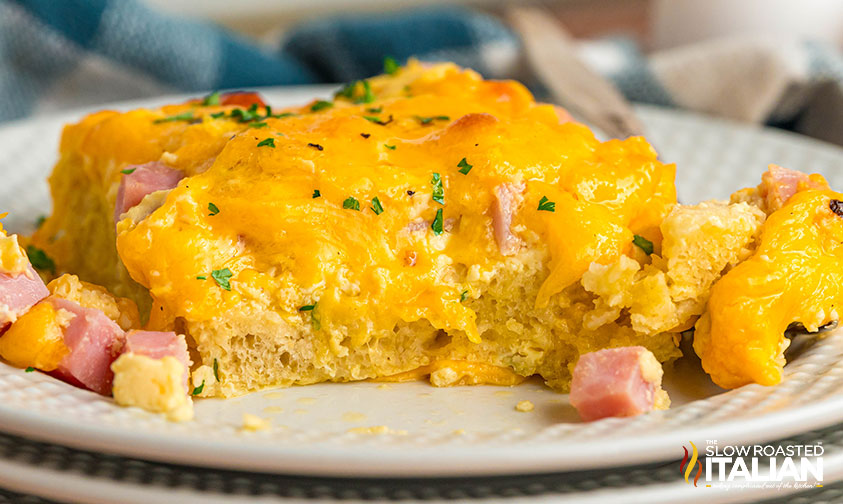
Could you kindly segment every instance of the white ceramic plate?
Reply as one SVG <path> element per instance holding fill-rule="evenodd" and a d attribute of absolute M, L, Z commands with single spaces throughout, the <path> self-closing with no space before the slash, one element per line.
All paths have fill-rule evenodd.
<path fill-rule="evenodd" d="M 843 334 L 834 334 L 816 344 L 787 367 L 783 383 L 775 387 L 749 386 L 723 393 L 702 376 L 668 381 L 675 408 L 630 419 L 610 419 L 589 424 L 579 423 L 566 398 L 532 382 L 514 388 L 472 387 L 437 389 L 422 383 L 391 384 L 386 388 L 374 383 L 327 384 L 256 393 L 235 400 L 198 400 L 196 421 L 177 425 L 138 410 L 115 407 L 111 400 L 67 385 L 39 373 L 28 373 L 0 364 L 0 430 L 65 445 L 163 461 L 228 468 L 319 475 L 415 476 L 508 474 L 579 470 L 680 458 L 683 444 L 717 438 L 721 443 L 746 443 L 766 441 L 843 421 Z M 734 189 L 755 184 L 768 162 L 825 174 L 835 187 L 843 187 L 843 150 L 784 133 L 746 127 L 686 114 L 645 108 L 640 111 L 663 160 L 679 163 L 678 189 L 682 202 L 727 196 Z M 27 121 L 0 128 L 0 207 L 13 213 L 5 222 L 14 231 L 27 231 L 39 214 L 48 212 L 49 202 L 45 177 L 51 168 L 61 124 L 82 116 L 80 112 Z M 325 92 L 325 87 L 264 93 L 273 105 L 296 103 Z M 238 431 L 244 412 L 272 418 L 272 429 L 253 434 Z M 377 435 L 350 432 L 355 427 L 388 426 L 389 433 Z M 530 414 L 514 411 L 515 403 L 528 398 L 537 406 Z M 678 363 L 693 370 L 693 361 Z"/>

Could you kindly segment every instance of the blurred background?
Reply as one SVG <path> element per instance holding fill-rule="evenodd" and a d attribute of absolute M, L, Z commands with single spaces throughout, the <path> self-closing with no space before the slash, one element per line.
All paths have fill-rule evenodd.
<path fill-rule="evenodd" d="M 523 81 L 542 99 L 577 109 L 577 92 L 559 93 L 559 88 L 576 89 L 581 72 L 575 61 L 611 82 L 627 100 L 695 111 L 743 122 L 771 125 L 843 145 L 843 2 L 834 0 L 547 0 L 542 2 L 491 0 L 435 1 L 395 0 L 0 0 L 0 122 L 72 108 L 174 93 L 203 93 L 209 90 L 343 82 L 380 73 L 385 55 L 402 62 L 411 56 L 426 60 L 450 60 L 477 70 L 489 78 L 515 78 Z M 528 8 L 556 28 L 524 18 L 514 24 L 513 10 Z"/>

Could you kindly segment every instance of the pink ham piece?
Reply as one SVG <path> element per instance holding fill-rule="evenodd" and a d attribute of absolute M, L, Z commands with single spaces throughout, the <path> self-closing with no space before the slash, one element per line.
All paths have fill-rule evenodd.
<path fill-rule="evenodd" d="M 58 377 L 70 383 L 81 386 L 103 395 L 110 395 L 113 376 L 111 364 L 119 354 L 124 342 L 125 334 L 123 330 L 100 310 L 82 307 L 74 302 L 51 295 L 45 302 L 51 303 L 56 310 L 65 310 L 75 315 L 64 329 L 63 338 L 69 352 L 62 360 L 55 372 Z"/>
<path fill-rule="evenodd" d="M 494 234 L 499 249 L 502 255 L 507 256 L 515 254 L 518 250 L 520 246 L 520 240 L 511 232 L 511 226 L 516 205 L 516 196 L 524 191 L 525 188 L 523 184 L 504 183 L 495 187 L 493 192 L 495 199 L 492 206 L 492 214 Z"/>
<path fill-rule="evenodd" d="M 767 171 L 762 176 L 762 181 L 759 187 L 759 193 L 766 200 L 768 214 L 779 209 L 796 193 L 799 188 L 799 184 L 803 183 L 807 188 L 811 189 L 828 190 L 829 187 L 826 181 L 819 176 L 810 176 L 804 173 L 779 166 L 770 164 Z"/>
<path fill-rule="evenodd" d="M 161 359 L 167 356 L 172 356 L 181 362 L 184 366 L 184 376 L 185 390 L 187 390 L 187 383 L 191 361 L 189 357 L 188 348 L 184 337 L 172 332 L 165 332 L 134 330 L 126 333 L 126 342 L 122 353 L 130 352 L 156 359 Z"/>
<path fill-rule="evenodd" d="M 640 346 L 606 349 L 581 355 L 574 370 L 569 398 L 571 403 L 577 410 L 584 421 L 591 421 L 608 417 L 622 417 L 633 416 L 647 412 L 657 408 L 665 408 L 669 402 L 666 394 L 661 388 L 662 368 L 650 351 Z"/>
<path fill-rule="evenodd" d="M 48 296 L 49 292 L 42 280 L 32 267 L 28 266 L 28 271 L 14 276 L 0 272 L 0 334 L 4 333 L 13 322 L 41 300 Z"/>
<path fill-rule="evenodd" d="M 146 195 L 157 191 L 175 188 L 184 176 L 183 172 L 171 168 L 159 162 L 151 162 L 141 165 L 128 166 L 127 170 L 135 169 L 130 173 L 124 174 L 118 190 L 114 214 L 115 224 L 119 221 L 121 215 L 141 202 Z"/>

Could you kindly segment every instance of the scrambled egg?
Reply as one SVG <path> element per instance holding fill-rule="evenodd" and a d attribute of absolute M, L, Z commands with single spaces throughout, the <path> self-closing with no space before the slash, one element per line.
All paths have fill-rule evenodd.
<path fill-rule="evenodd" d="M 152 412 L 163 413 L 172 421 L 187 421 L 193 418 L 194 413 L 192 399 L 185 393 L 184 374 L 184 365 L 171 355 L 158 360 L 130 352 L 120 356 L 111 366 L 114 373 L 113 388 L 114 401 L 123 406 L 136 406 Z"/>

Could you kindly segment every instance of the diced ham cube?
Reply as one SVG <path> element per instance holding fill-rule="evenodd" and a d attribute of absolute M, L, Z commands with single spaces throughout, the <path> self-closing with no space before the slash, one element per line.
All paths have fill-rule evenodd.
<path fill-rule="evenodd" d="M 767 206 L 767 211 L 772 212 L 779 209 L 798 191 L 800 183 L 804 184 L 806 188 L 826 190 L 830 188 L 822 177 L 816 175 L 810 176 L 804 173 L 779 166 L 770 164 L 767 172 L 762 175 L 762 180 L 759 190 L 760 195 L 765 199 Z"/>
<path fill-rule="evenodd" d="M 259 93 L 251 92 L 231 92 L 222 94 L 220 98 L 220 105 L 233 105 L 245 107 L 249 107 L 253 104 L 256 104 L 261 107 L 265 107 L 266 105 Z"/>
<path fill-rule="evenodd" d="M 511 232 L 511 226 L 516 205 L 516 196 L 524 191 L 525 188 L 523 184 L 518 184 L 506 183 L 497 186 L 493 189 L 495 200 L 492 206 L 492 214 L 494 234 L 497 243 L 501 254 L 506 256 L 515 254 L 520 246 L 520 240 Z"/>
<path fill-rule="evenodd" d="M 164 332 L 135 330 L 126 334 L 126 342 L 122 352 L 139 354 L 155 359 L 161 359 L 167 356 L 172 356 L 182 363 L 184 367 L 184 377 L 185 389 L 187 390 L 187 383 L 191 361 L 189 357 L 188 348 L 184 337 L 173 332 Z"/>
<path fill-rule="evenodd" d="M 30 265 L 28 271 L 15 275 L 0 273 L 0 334 L 6 331 L 10 324 L 41 300 L 50 294 L 40 277 Z"/>
<path fill-rule="evenodd" d="M 666 408 L 669 403 L 666 392 L 661 389 L 662 369 L 654 355 L 644 347 L 634 346 L 606 349 L 581 355 L 574 370 L 569 398 L 571 403 L 577 410 L 584 421 L 591 421 L 608 417 L 622 417 L 633 416 L 653 410 Z"/>
<path fill-rule="evenodd" d="M 159 162 L 152 162 L 141 165 L 131 166 L 127 169 L 135 169 L 130 173 L 124 174 L 118 190 L 114 213 L 115 224 L 119 221 L 121 215 L 141 202 L 145 196 L 157 191 L 171 189 L 177 186 L 179 181 L 184 177 L 183 172 L 171 168 Z"/>
<path fill-rule="evenodd" d="M 69 350 L 68 354 L 63 358 L 55 372 L 61 379 L 84 387 L 104 395 L 110 395 L 113 376 L 111 365 L 121 351 L 125 337 L 124 331 L 100 310 L 80 307 L 77 303 L 51 295 L 46 301 L 52 304 L 56 310 L 64 310 L 74 315 L 64 329 L 64 343 Z"/>

